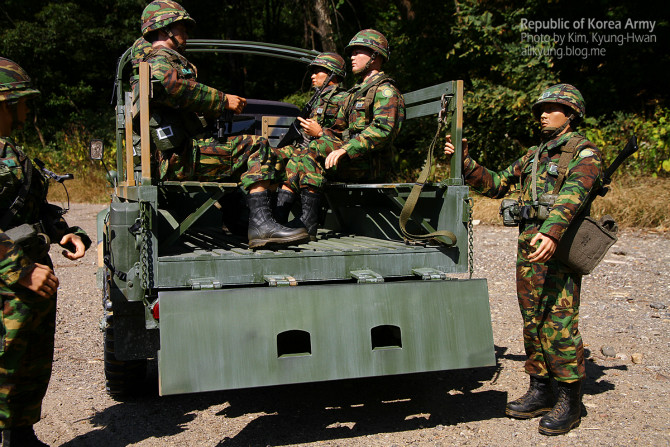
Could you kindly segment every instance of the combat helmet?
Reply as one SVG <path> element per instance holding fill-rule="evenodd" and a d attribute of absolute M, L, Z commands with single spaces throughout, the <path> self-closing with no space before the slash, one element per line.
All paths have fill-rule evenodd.
<path fill-rule="evenodd" d="M 345 61 L 339 54 L 331 52 L 325 52 L 320 54 L 310 63 L 309 67 L 322 67 L 328 70 L 333 73 L 333 74 L 342 78 L 346 77 Z"/>
<path fill-rule="evenodd" d="M 16 63 L 9 59 L 0 57 L 0 101 L 11 101 L 16 100 L 22 97 L 27 97 L 39 95 L 41 93 L 32 87 L 30 78 L 26 72 Z"/>
<path fill-rule="evenodd" d="M 381 33 L 373 29 L 366 29 L 358 32 L 350 41 L 345 50 L 347 54 L 351 53 L 353 47 L 366 47 L 381 55 L 387 62 L 390 57 L 390 50 L 388 42 L 385 36 Z"/>
<path fill-rule="evenodd" d="M 172 0 L 154 0 L 145 7 L 141 17 L 141 30 L 144 37 L 153 32 L 166 27 L 178 21 L 185 21 L 189 25 L 195 25 L 195 21 L 180 4 Z"/>
<path fill-rule="evenodd" d="M 583 96 L 575 87 L 569 84 L 557 84 L 546 89 L 532 107 L 533 114 L 536 120 L 540 120 L 541 110 L 541 105 L 545 103 L 557 103 L 566 106 L 575 112 L 575 121 L 579 121 L 585 117 L 585 102 Z"/>

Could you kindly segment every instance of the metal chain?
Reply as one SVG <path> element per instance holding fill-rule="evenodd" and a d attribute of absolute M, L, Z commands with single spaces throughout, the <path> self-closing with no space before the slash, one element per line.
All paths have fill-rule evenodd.
<path fill-rule="evenodd" d="M 468 208 L 468 258 L 469 278 L 472 279 L 474 267 L 473 266 L 474 249 L 473 224 L 473 209 L 474 203 L 472 197 L 467 197 L 466 201 Z"/>
<path fill-rule="evenodd" d="M 140 247 L 140 277 L 141 285 L 144 290 L 149 290 L 153 288 L 153 257 L 152 238 L 150 226 L 150 212 L 151 208 L 149 202 L 140 202 L 140 236 L 141 240 Z"/>

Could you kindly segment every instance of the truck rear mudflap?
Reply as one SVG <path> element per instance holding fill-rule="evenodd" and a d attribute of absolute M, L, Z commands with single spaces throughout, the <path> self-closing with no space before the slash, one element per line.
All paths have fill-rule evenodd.
<path fill-rule="evenodd" d="M 448 280 L 383 282 L 374 284 L 302 285 L 295 287 L 262 287 L 201 291 L 160 291 L 160 350 L 158 355 L 160 394 L 165 395 L 272 385 L 489 366 L 495 365 L 494 350 L 486 279 L 464 280 Z"/>

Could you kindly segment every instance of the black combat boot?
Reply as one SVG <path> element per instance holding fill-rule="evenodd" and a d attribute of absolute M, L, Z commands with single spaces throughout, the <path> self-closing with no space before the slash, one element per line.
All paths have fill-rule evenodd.
<path fill-rule="evenodd" d="M 528 419 L 542 415 L 549 412 L 554 405 L 555 401 L 554 395 L 549 378 L 540 378 L 530 375 L 530 385 L 528 390 L 523 396 L 516 400 L 508 403 L 505 410 L 506 415 L 514 418 L 523 419 Z"/>
<path fill-rule="evenodd" d="M 2 430 L 2 447 L 49 447 L 48 445 L 40 441 L 37 437 L 32 426 L 25 427 L 20 427 Z"/>
<path fill-rule="evenodd" d="M 273 219 L 270 207 L 270 200 L 268 190 L 260 192 L 247 194 L 248 207 L 250 211 L 249 226 L 248 230 L 249 248 L 256 249 L 268 246 L 276 247 L 302 243 L 309 240 L 309 236 L 304 228 L 290 228 L 280 225 Z"/>
<path fill-rule="evenodd" d="M 321 207 L 321 201 L 322 195 L 319 193 L 315 193 L 311 192 L 306 189 L 301 189 L 301 208 L 302 212 L 299 221 L 306 229 L 310 237 L 310 240 L 315 241 L 319 223 L 319 218 Z M 298 226 L 295 220 L 291 226 Z"/>
<path fill-rule="evenodd" d="M 581 418 L 581 381 L 570 383 L 558 382 L 558 397 L 557 402 L 551 411 L 543 416 L 539 424 L 539 433 L 546 435 L 558 435 L 567 433 L 572 429 L 579 425 Z"/>
<path fill-rule="evenodd" d="M 276 191 L 276 203 L 274 207 L 273 214 L 275 219 L 277 223 L 284 225 L 288 222 L 288 218 L 294 203 L 296 195 L 290 191 L 281 188 Z"/>

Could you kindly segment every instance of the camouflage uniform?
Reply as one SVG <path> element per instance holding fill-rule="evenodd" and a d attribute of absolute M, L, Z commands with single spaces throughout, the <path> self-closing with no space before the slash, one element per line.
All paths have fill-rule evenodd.
<path fill-rule="evenodd" d="M 287 167 L 287 170 L 299 169 L 303 172 L 300 186 L 321 189 L 325 183 L 326 174 L 323 164 L 328 154 L 339 149 L 344 149 L 349 157 L 341 160 L 327 175 L 328 179 L 338 181 L 363 181 L 368 182 L 389 181 L 393 171 L 391 150 L 393 142 L 400 130 L 405 117 L 405 109 L 404 100 L 394 81 L 383 72 L 377 72 L 349 90 L 347 102 L 340 109 L 332 127 L 323 130 L 324 135 L 310 142 L 308 152 L 292 158 L 290 163 L 295 163 L 298 167 Z M 357 47 L 364 47 L 372 50 L 374 56 L 379 55 L 387 62 L 390 55 L 388 42 L 382 34 L 374 30 L 362 30 L 354 36 L 347 47 L 347 53 Z"/>
<path fill-rule="evenodd" d="M 45 233 L 53 241 L 60 241 L 66 233 L 79 234 L 87 249 L 91 242 L 82 229 L 68 226 L 59 213 L 54 214 L 53 209 L 46 201 L 48 182 L 8 136 L 0 136 L 0 207 L 3 211 L 0 221 L 0 298 L 2 302 L 2 317 L 0 327 L 0 428 L 3 432 L 3 445 L 39 444 L 32 427 L 40 418 L 42 400 L 46 392 L 51 373 L 54 348 L 55 322 L 57 300 L 55 295 L 45 299 L 17 282 L 35 269 L 35 262 L 52 267 L 45 238 L 28 253 L 5 232 L 24 224 L 38 225 L 40 233 Z M 0 102 L 9 103 L 37 95 L 39 91 L 32 89 L 28 75 L 15 62 L 0 57 Z"/>
<path fill-rule="evenodd" d="M 389 177 L 393 170 L 390 150 L 405 117 L 404 100 L 401 94 L 392 81 L 381 71 L 348 91 L 348 99 L 345 107 L 341 107 L 332 127 L 324 130 L 324 135 L 310 142 L 308 152 L 301 157 L 293 157 L 286 170 L 296 169 L 290 166 L 291 162 L 298 163 L 303 173 L 300 187 L 310 186 L 319 189 L 323 187 L 326 175 L 323 163 L 326 157 L 333 151 L 340 149 L 346 149 L 349 160 L 344 160 L 328 173 L 327 178 L 336 181 L 364 181 L 368 182 L 389 181 Z M 377 89 L 367 118 L 363 99 L 370 88 L 375 88 L 375 84 Z"/>
<path fill-rule="evenodd" d="M 0 429 L 29 426 L 39 421 L 42 400 L 46 392 L 51 373 L 53 356 L 57 297 L 44 298 L 18 284 L 18 280 L 30 272 L 36 262 L 53 267 L 48 255 L 38 259 L 31 259 L 25 255 L 21 247 L 0 230 L 0 293 L 3 311 L 1 331 L 2 341 L 0 348 Z M 31 185 L 24 204 L 4 230 L 26 223 L 34 224 L 41 220 L 46 207 L 47 182 L 22 152 L 16 148 L 12 140 L 8 138 L 0 138 L 0 208 L 7 211 L 18 195 L 23 185 L 25 176 L 24 169 L 33 169 Z M 61 218 L 47 233 L 51 240 L 59 241 L 65 233 L 77 233 L 89 248 L 90 240 L 82 230 L 76 227 L 68 227 Z"/>
<path fill-rule="evenodd" d="M 145 9 L 142 16 L 142 37 L 136 41 L 131 50 L 131 61 L 134 68 L 131 82 L 134 86 L 138 78 L 139 61 L 144 60 L 150 64 L 154 88 L 152 100 L 152 139 L 156 149 L 157 174 L 160 180 L 240 181 L 247 190 L 254 183 L 264 180 L 275 181 L 276 174 L 273 154 L 267 139 L 253 135 L 231 136 L 224 142 L 205 133 L 203 119 L 214 119 L 223 113 L 227 104 L 226 94 L 196 81 L 197 69 L 179 52 L 169 48 L 150 49 L 150 35 L 162 29 L 171 35 L 170 26 L 178 21 L 190 25 L 196 23 L 179 4 L 170 0 L 152 1 Z M 169 138 L 159 132 L 166 129 L 175 134 Z"/>
<path fill-rule="evenodd" d="M 153 45 L 159 37 L 162 41 L 142 58 L 150 64 L 153 89 L 151 104 L 150 131 L 156 151 L 155 162 L 160 180 L 238 181 L 249 191 L 245 198 L 250 212 L 247 235 L 250 249 L 271 248 L 300 243 L 309 238 L 304 228 L 290 228 L 280 225 L 274 220 L 270 207 L 270 195 L 265 186 L 282 180 L 275 170 L 277 165 L 274 154 L 267 139 L 253 135 L 230 136 L 224 141 L 206 134 L 203 120 L 215 118 L 224 113 L 229 99 L 223 92 L 197 82 L 197 69 L 182 54 L 188 36 L 182 25 L 187 27 L 196 23 L 181 5 L 172 0 L 155 0 L 146 6 L 142 15 L 142 33 L 145 40 Z M 147 50 L 142 40 L 137 40 L 131 54 L 133 62 Z"/>
<path fill-rule="evenodd" d="M 342 106 L 345 104 L 349 94 L 339 84 L 336 84 L 325 87 L 322 91 L 313 108 L 309 118 L 314 120 L 325 130 L 334 126 L 336 117 Z M 293 191 L 298 191 L 303 183 L 302 179 L 304 171 L 302 170 L 300 161 L 309 156 L 308 145 L 315 138 L 307 137 L 307 144 L 298 144 L 275 149 L 278 159 L 282 160 L 285 164 L 285 173 L 286 183 Z"/>
<path fill-rule="evenodd" d="M 226 104 L 226 97 L 224 93 L 196 81 L 197 70 L 185 57 L 173 50 L 164 47 L 159 50 L 150 52 L 144 58 L 151 66 L 152 80 L 156 81 L 152 103 L 152 118 L 160 126 L 165 127 L 170 126 L 183 127 L 179 130 L 187 135 L 178 147 L 157 151 L 158 175 L 161 180 L 196 180 L 200 181 L 239 180 L 246 189 L 260 180 L 274 180 L 276 175 L 273 157 L 268 141 L 263 137 L 252 135 L 231 136 L 223 143 L 216 138 L 204 136 L 202 123 L 197 113 L 207 118 L 215 118 L 223 112 Z M 161 141 L 154 141 L 160 148 Z"/>
<path fill-rule="evenodd" d="M 599 186 L 601 175 L 601 153 L 593 144 L 575 132 L 568 132 L 541 145 L 537 171 L 537 197 L 544 192 L 551 193 L 557 178 L 557 167 L 562 148 L 573 138 L 580 138 L 554 206 L 546 220 L 522 219 L 519 233 L 516 271 L 518 300 L 524 323 L 523 337 L 527 358 L 525 369 L 527 373 L 540 378 L 552 377 L 561 382 L 576 382 L 585 377 L 584 357 L 582 340 L 578 330 L 581 277 L 553 258 L 544 263 L 531 262 L 527 259 L 534 249 L 530 244 L 531 239 L 540 232 L 559 242 L 570 222 L 583 205 L 591 190 Z M 521 188 L 521 201 L 528 206 L 532 203 L 532 164 L 538 147 L 533 147 L 522 157 L 504 170 L 497 173 L 486 169 L 467 156 L 464 160 L 465 181 L 484 195 L 495 198 L 502 198 L 512 185 L 519 183 Z"/>

